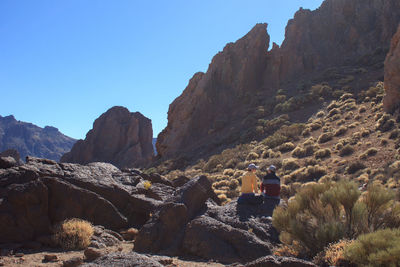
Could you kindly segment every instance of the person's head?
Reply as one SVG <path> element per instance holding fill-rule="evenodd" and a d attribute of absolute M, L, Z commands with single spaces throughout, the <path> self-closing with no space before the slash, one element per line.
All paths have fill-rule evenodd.
<path fill-rule="evenodd" d="M 255 172 L 259 167 L 252 163 L 248 165 L 248 171 L 250 171 Z"/>
<path fill-rule="evenodd" d="M 275 173 L 276 171 L 276 167 L 274 165 L 270 165 L 268 168 L 268 172 L 271 173 Z"/>

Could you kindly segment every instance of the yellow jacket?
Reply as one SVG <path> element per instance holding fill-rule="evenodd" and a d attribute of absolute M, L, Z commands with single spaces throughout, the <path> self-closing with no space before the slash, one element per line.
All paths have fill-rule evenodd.
<path fill-rule="evenodd" d="M 255 173 L 251 172 L 252 171 L 248 171 L 242 176 L 241 180 L 242 180 L 241 192 L 244 193 L 258 193 L 257 177 L 256 177 Z"/>

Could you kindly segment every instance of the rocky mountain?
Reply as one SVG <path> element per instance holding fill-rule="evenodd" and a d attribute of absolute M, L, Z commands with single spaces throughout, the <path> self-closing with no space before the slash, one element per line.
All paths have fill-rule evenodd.
<path fill-rule="evenodd" d="M 13 115 L 2 117 L 0 115 L 0 151 L 11 149 L 17 150 L 23 159 L 27 156 L 33 156 L 42 157 L 58 161 L 62 155 L 71 149 L 76 140 L 62 134 L 57 128 L 49 126 L 42 128 L 30 123 L 19 121 L 16 120 Z"/>
<path fill-rule="evenodd" d="M 153 136 L 151 120 L 145 117 L 138 112 L 131 113 L 127 108 L 116 106 L 111 108 L 96 119 L 91 130 L 87 134 L 85 140 L 78 140 L 71 150 L 71 151 L 62 156 L 61 162 L 66 162 L 86 164 L 92 162 L 105 162 L 113 164 L 119 168 L 138 166 L 142 166 L 151 161 L 154 154 L 153 150 L 152 141 Z"/>
<path fill-rule="evenodd" d="M 324 102 L 307 93 L 315 83 L 330 87 L 325 93 L 331 96 L 334 91 L 350 91 L 355 94 L 359 88 L 368 88 L 372 82 L 383 79 L 383 64 L 392 37 L 400 21 L 400 2 L 396 0 L 326 0 L 316 11 L 300 9 L 288 23 L 286 29 L 285 39 L 281 47 L 275 44 L 269 50 L 269 37 L 266 24 L 258 24 L 248 34 L 234 43 L 227 44 L 223 50 L 214 57 L 206 73 L 196 73 L 183 92 L 169 107 L 167 127 L 158 135 L 157 150 L 162 159 L 181 157 L 196 158 L 227 145 L 254 138 L 254 134 L 246 134 L 248 127 L 256 128 L 258 120 L 276 117 L 280 114 L 276 109 L 279 90 L 287 93 L 280 107 L 299 103 L 305 109 L 301 112 L 293 112 L 293 119 L 304 119 L 307 115 L 307 108 L 321 107 Z"/>
<path fill-rule="evenodd" d="M 393 111 L 394 108 L 399 107 L 400 101 L 400 24 L 397 31 L 397 32 L 394 36 L 391 43 L 391 47 L 385 61 L 385 87 L 386 95 L 384 99 L 384 107 L 386 111 Z"/>

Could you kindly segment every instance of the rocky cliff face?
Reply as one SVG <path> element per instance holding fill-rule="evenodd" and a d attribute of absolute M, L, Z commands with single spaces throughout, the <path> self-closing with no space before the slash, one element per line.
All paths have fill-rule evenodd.
<path fill-rule="evenodd" d="M 249 126 L 242 124 L 243 119 L 259 105 L 269 107 L 269 101 L 275 97 L 277 89 L 282 88 L 297 95 L 299 81 L 324 81 L 327 70 L 343 68 L 355 69 L 361 67 L 368 72 L 367 79 L 363 77 L 355 86 L 367 86 L 369 81 L 375 81 L 383 76 L 383 63 L 390 41 L 400 20 L 400 2 L 396 0 L 326 0 L 319 9 L 313 11 L 301 9 L 296 13 L 293 19 L 287 23 L 285 40 L 280 48 L 275 43 L 269 52 L 269 37 L 266 24 L 258 24 L 246 35 L 234 43 L 229 44 L 214 57 L 206 73 L 196 73 L 182 94 L 170 106 L 168 113 L 168 126 L 159 134 L 157 142 L 157 150 L 161 158 L 167 158 L 185 155 L 192 157 L 201 151 L 212 150 L 220 145 L 238 141 L 240 131 Z"/>
<path fill-rule="evenodd" d="M 386 111 L 393 111 L 394 109 L 399 107 L 400 101 L 400 24 L 397 31 L 397 32 L 394 36 L 391 43 L 391 47 L 385 61 L 385 79 L 384 83 L 385 87 L 386 95 L 384 99 L 384 107 Z"/>
<path fill-rule="evenodd" d="M 59 132 L 57 128 L 49 126 L 42 128 L 30 123 L 18 121 L 12 115 L 4 117 L 0 116 L 0 151 L 10 149 L 14 149 L 18 151 L 22 158 L 24 158 L 29 155 L 32 156 L 42 157 L 55 160 L 59 160 L 62 155 L 71 149 L 76 140 L 66 136 Z"/>
<path fill-rule="evenodd" d="M 92 162 L 105 162 L 113 164 L 120 168 L 141 166 L 147 163 L 152 159 L 154 152 L 153 153 L 152 139 L 153 137 L 151 120 L 145 117 L 138 112 L 132 114 L 127 108 L 115 106 L 111 108 L 94 121 L 93 128 L 87 134 L 85 140 L 80 140 L 73 146 L 72 150 L 61 157 L 61 162 L 67 162 L 85 164 Z"/>

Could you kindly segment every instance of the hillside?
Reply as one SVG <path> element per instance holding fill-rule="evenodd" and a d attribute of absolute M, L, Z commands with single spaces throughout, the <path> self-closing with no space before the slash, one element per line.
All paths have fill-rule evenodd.
<path fill-rule="evenodd" d="M 305 122 L 310 114 L 321 108 L 324 101 L 315 101 L 314 95 L 307 94 L 313 85 L 320 84 L 325 93 L 321 96 L 326 100 L 333 99 L 344 92 L 356 93 L 371 86 L 378 80 L 383 80 L 383 63 L 390 46 L 390 41 L 400 21 L 400 2 L 396 0 L 326 0 L 316 11 L 300 9 L 288 23 L 286 29 L 285 39 L 280 47 L 275 44 L 269 48 L 269 37 L 266 24 L 258 24 L 247 34 L 236 42 L 227 44 L 224 49 L 213 58 L 206 73 L 195 74 L 181 95 L 171 103 L 168 114 L 168 126 L 158 135 L 157 148 L 161 161 L 176 158 L 176 168 L 219 152 L 228 147 L 262 137 L 260 118 L 269 120 L 282 114 L 295 111 L 289 120 Z"/>
<path fill-rule="evenodd" d="M 400 131 L 398 127 L 398 117 L 384 113 L 382 101 L 384 95 L 383 82 L 378 82 L 375 86 L 363 91 L 357 96 L 347 93 L 343 94 L 336 100 L 325 102 L 322 108 L 310 116 L 306 123 L 291 123 L 289 114 L 264 122 L 269 132 L 263 140 L 241 144 L 233 148 L 227 149 L 210 157 L 207 161 L 201 160 L 183 170 L 168 171 L 168 162 L 157 167 L 157 171 L 172 177 L 183 175 L 189 177 L 205 174 L 214 182 L 213 187 L 221 200 L 227 202 L 231 199 L 238 196 L 240 191 L 239 180 L 249 163 L 254 163 L 260 166 L 257 176 L 262 177 L 269 165 L 274 164 L 277 168 L 283 184 L 282 197 L 287 199 L 294 195 L 296 191 L 303 183 L 327 180 L 339 181 L 342 177 L 355 180 L 361 185 L 372 181 L 376 181 L 385 185 L 389 188 L 400 188 L 400 170 L 399 163 Z"/>
<path fill-rule="evenodd" d="M 64 153 L 68 152 L 72 147 L 76 140 L 61 133 L 57 128 L 49 126 L 42 128 L 30 123 L 18 121 L 12 115 L 4 117 L 0 116 L 0 152 L 9 149 L 16 149 L 20 154 L 23 160 L 26 156 L 33 156 L 51 159 L 58 161 Z"/>

